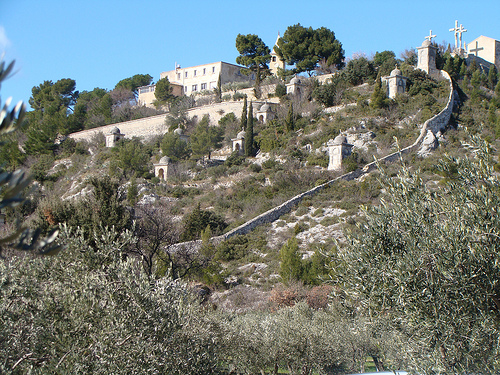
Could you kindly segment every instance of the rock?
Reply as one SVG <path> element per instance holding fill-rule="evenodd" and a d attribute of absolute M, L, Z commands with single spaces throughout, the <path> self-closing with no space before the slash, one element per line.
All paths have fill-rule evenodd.
<path fill-rule="evenodd" d="M 417 154 L 422 157 L 426 157 L 434 150 L 438 147 L 439 143 L 433 132 L 430 130 L 428 130 L 426 135 L 422 142 L 422 143 L 419 150 L 418 150 Z"/>

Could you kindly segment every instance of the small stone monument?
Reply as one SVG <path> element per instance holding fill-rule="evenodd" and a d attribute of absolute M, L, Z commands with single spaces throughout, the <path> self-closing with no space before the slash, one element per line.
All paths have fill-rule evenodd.
<path fill-rule="evenodd" d="M 105 135 L 106 145 L 106 147 L 114 147 L 119 140 L 125 137 L 125 136 L 126 135 L 121 133 L 118 127 L 113 127 L 109 133 Z"/>
<path fill-rule="evenodd" d="M 327 143 L 329 155 L 329 159 L 328 170 L 333 170 L 337 171 L 342 169 L 342 160 L 347 156 L 351 155 L 353 145 L 348 143 L 346 137 L 342 135 L 339 135 L 333 140 L 330 139 Z"/>
<path fill-rule="evenodd" d="M 167 181 L 168 176 L 172 175 L 174 171 L 174 166 L 171 160 L 168 156 L 163 156 L 156 165 L 155 163 L 154 166 L 155 177 L 157 177 L 162 181 Z"/>
<path fill-rule="evenodd" d="M 233 152 L 237 151 L 239 155 L 244 155 L 244 148 L 245 140 L 244 142 L 245 136 L 245 132 L 243 129 L 237 134 L 236 138 L 232 139 L 232 150 Z"/>
<path fill-rule="evenodd" d="M 423 70 L 430 75 L 434 75 L 438 72 L 436 66 L 436 59 L 437 47 L 432 45 L 432 39 L 436 37 L 435 35 L 432 35 L 432 29 L 429 36 L 426 36 L 424 41 L 421 47 L 417 47 L 418 55 L 418 59 L 417 68 Z"/>
<path fill-rule="evenodd" d="M 387 92 L 387 96 L 393 100 L 397 94 L 401 94 L 406 91 L 406 87 L 407 77 L 403 77 L 401 70 L 398 69 L 397 64 L 395 69 L 391 71 L 390 76 L 382 77 L 382 82 L 386 84 Z"/>
<path fill-rule="evenodd" d="M 300 97 L 302 93 L 303 87 L 304 86 L 299 78 L 295 75 L 286 86 L 286 90 L 287 94 L 295 95 Z"/>
<path fill-rule="evenodd" d="M 261 106 L 259 110 L 256 113 L 257 118 L 259 122 L 264 123 L 264 124 L 274 119 L 275 118 L 275 114 L 271 108 L 271 106 L 266 102 L 265 104 Z"/>

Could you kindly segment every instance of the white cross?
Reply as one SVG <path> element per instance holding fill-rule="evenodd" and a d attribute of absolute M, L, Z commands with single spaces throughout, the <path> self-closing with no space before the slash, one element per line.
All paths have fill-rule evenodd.
<path fill-rule="evenodd" d="M 437 35 L 432 35 L 432 30 L 430 30 L 430 32 L 429 36 L 427 36 L 424 38 L 430 41 L 428 42 L 432 42 L 432 38 L 435 38 L 436 36 Z"/>
<path fill-rule="evenodd" d="M 450 32 L 454 32 L 455 40 L 455 49 L 458 49 L 459 45 L 458 46 L 458 41 L 457 36 L 459 28 L 458 25 L 458 20 L 456 20 L 455 23 L 455 27 L 449 29 Z"/>
<path fill-rule="evenodd" d="M 464 25 L 460 24 L 460 28 L 457 30 L 459 37 L 459 46 L 463 45 L 462 44 L 462 34 L 465 32 L 467 32 L 467 29 L 463 28 L 463 26 Z"/>

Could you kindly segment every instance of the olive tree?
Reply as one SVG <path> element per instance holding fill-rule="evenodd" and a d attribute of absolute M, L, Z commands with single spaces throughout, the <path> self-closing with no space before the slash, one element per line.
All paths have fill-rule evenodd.
<path fill-rule="evenodd" d="M 347 294 L 364 305 L 371 316 L 392 316 L 394 327 L 406 336 L 399 355 L 410 368 L 422 373 L 499 373 L 499 366 L 500 278 L 500 217 L 498 210 L 500 203 L 500 182 L 493 168 L 490 145 L 475 136 L 468 145 L 475 157 L 447 158 L 438 165 L 445 178 L 439 188 L 430 188 L 419 175 L 404 168 L 396 178 L 383 177 L 386 194 L 380 206 L 363 210 L 366 221 L 357 237 L 351 237 L 348 248 L 339 254 L 344 268 L 337 281 Z"/>

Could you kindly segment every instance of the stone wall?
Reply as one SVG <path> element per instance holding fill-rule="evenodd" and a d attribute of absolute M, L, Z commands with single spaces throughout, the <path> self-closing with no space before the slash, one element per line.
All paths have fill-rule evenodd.
<path fill-rule="evenodd" d="M 125 138 L 140 137 L 145 139 L 158 135 L 163 135 L 169 130 L 164 121 L 168 113 L 130 121 L 112 124 L 70 134 L 69 137 L 77 140 L 90 140 L 96 134 L 100 132 L 104 134 L 108 134 L 113 127 L 118 127 L 123 135 L 125 133 Z M 186 112 L 189 118 L 196 117 L 199 121 L 205 115 L 209 115 L 211 125 L 217 125 L 220 118 L 229 113 L 233 112 L 237 117 L 241 116 L 243 101 L 229 101 L 191 108 Z M 266 102 L 258 101 L 254 103 L 254 111 L 257 111 L 258 108 Z"/>

